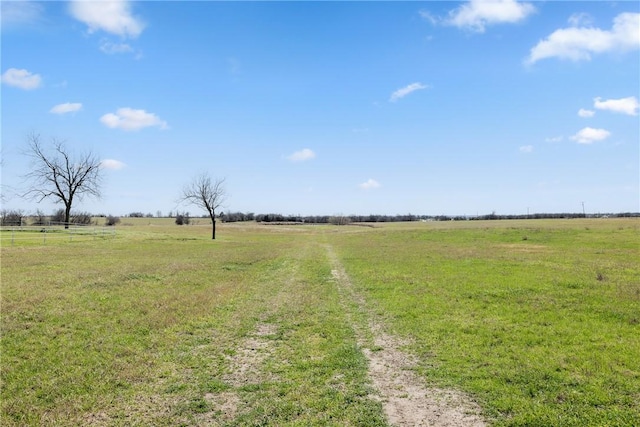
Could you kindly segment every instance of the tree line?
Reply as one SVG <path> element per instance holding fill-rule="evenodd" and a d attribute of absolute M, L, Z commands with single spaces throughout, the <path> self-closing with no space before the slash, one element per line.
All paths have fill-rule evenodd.
<path fill-rule="evenodd" d="M 68 150 L 63 141 L 52 139 L 50 147 L 43 143 L 39 134 L 31 134 L 28 138 L 28 144 L 25 153 L 32 161 L 30 172 L 25 175 L 28 186 L 22 196 L 40 202 L 48 198 L 64 206 L 49 217 L 38 210 L 35 215 L 27 216 L 20 211 L 0 211 L 0 225 L 6 226 L 19 225 L 45 225 L 49 223 L 59 223 L 67 227 L 71 224 L 91 224 L 93 216 L 89 213 L 72 211 L 75 202 L 87 197 L 101 197 L 102 163 L 97 156 L 90 152 L 76 156 Z M 224 213 L 220 211 L 227 197 L 224 178 L 213 178 L 206 172 L 196 176 L 184 186 L 177 200 L 178 202 L 196 206 L 204 211 L 212 223 L 212 240 L 216 235 L 216 219 L 226 222 L 253 221 L 264 223 L 337 224 L 425 221 L 496 220 L 557 218 L 612 217 L 638 217 L 640 213 L 594 214 L 576 213 L 539 213 L 523 215 L 499 215 L 494 212 L 490 214 L 473 216 L 423 215 L 404 214 L 396 215 L 333 215 L 311 216 L 230 212 Z M 176 213 L 176 225 L 189 225 L 190 218 L 188 213 Z M 105 225 L 116 225 L 120 219 L 110 215 L 106 217 Z M 129 217 L 151 217 L 154 215 L 132 212 Z"/>
<path fill-rule="evenodd" d="M 325 224 L 344 225 L 354 223 L 377 223 L 423 221 L 466 221 L 489 220 L 557 219 L 592 218 L 611 218 L 640 217 L 640 213 L 636 212 L 594 214 L 572 213 L 540 213 L 524 215 L 499 215 L 494 213 L 480 216 L 418 215 L 407 214 L 399 215 L 313 215 L 309 216 L 274 214 L 276 213 L 261 214 L 237 212 L 221 212 L 215 218 L 225 223 L 244 222 L 254 221 L 259 223 L 316 224 Z M 48 216 L 39 210 L 30 215 L 20 210 L 0 210 L 0 226 L 40 226 L 56 224 L 65 224 L 65 213 L 64 209 L 58 209 Z M 94 215 L 88 212 L 75 212 L 71 211 L 68 224 L 83 225 L 98 224 L 99 219 L 103 219 L 106 226 L 111 226 L 120 223 L 120 217 L 111 215 L 98 214 Z M 188 212 L 169 212 L 166 218 L 174 218 L 176 225 L 189 225 L 193 219 Z M 123 217 L 140 218 L 165 217 L 160 214 L 133 212 Z M 199 218 L 206 218 L 210 219 L 209 215 L 203 215 Z"/>

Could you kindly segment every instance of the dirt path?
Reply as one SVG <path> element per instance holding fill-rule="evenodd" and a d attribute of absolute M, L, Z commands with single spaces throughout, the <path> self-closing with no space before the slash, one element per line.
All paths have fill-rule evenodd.
<path fill-rule="evenodd" d="M 359 345 L 369 360 L 369 374 L 374 387 L 383 405 L 385 413 L 390 424 L 397 427 L 412 426 L 479 427 L 487 425 L 480 416 L 480 408 L 464 394 L 453 390 L 426 388 L 413 369 L 417 364 L 416 359 L 401 350 L 405 343 L 386 332 L 383 324 L 367 307 L 364 298 L 355 291 L 343 267 L 331 246 L 327 246 L 327 253 L 331 264 L 332 274 L 340 292 L 352 326 L 356 332 Z M 367 327 L 363 327 L 362 323 L 354 320 L 355 315 L 366 317 Z M 355 309 L 357 313 L 350 313 Z"/>

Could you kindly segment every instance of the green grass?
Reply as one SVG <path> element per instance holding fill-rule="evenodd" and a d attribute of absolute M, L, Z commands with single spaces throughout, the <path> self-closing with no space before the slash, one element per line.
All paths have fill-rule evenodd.
<path fill-rule="evenodd" d="M 372 397 L 365 360 L 351 323 L 364 320 L 339 298 L 325 247 L 331 244 L 356 288 L 399 336 L 412 338 L 410 350 L 420 358 L 419 374 L 428 384 L 459 389 L 471 393 L 493 425 L 570 426 L 640 426 L 640 285 L 638 220 L 515 221 L 387 224 L 373 228 L 321 226 L 264 226 L 253 224 L 220 224 L 216 241 L 211 241 L 206 223 L 181 228 L 165 221 L 148 219 L 119 225 L 110 239 L 52 240 L 40 245 L 25 241 L 2 245 L 1 425 L 232 425 L 386 425 L 381 404 Z M 248 351 L 252 357 L 245 375 L 240 373 L 238 363 Z"/>
<path fill-rule="evenodd" d="M 570 221 L 471 223 L 432 227 L 382 229 L 377 232 L 339 237 L 343 262 L 352 279 L 400 334 L 414 338 L 413 351 L 421 357 L 424 379 L 436 384 L 461 388 L 475 395 L 496 425 L 575 426 L 640 426 L 640 293 L 638 221 L 624 221 Z"/>

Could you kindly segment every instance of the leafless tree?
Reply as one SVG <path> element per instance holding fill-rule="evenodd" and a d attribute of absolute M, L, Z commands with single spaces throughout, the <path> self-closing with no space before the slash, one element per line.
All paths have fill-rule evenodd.
<path fill-rule="evenodd" d="M 206 173 L 202 173 L 194 178 L 190 183 L 183 188 L 179 202 L 187 202 L 198 207 L 206 210 L 212 222 L 212 239 L 215 239 L 216 231 L 216 220 L 215 218 L 216 212 L 223 204 L 227 196 L 224 186 L 225 179 L 213 179 Z"/>
<path fill-rule="evenodd" d="M 101 171 L 101 162 L 96 156 L 89 152 L 74 159 L 62 141 L 52 139 L 52 150 L 48 151 L 44 148 L 39 135 L 31 134 L 28 138 L 28 147 L 25 154 L 32 159 L 32 170 L 25 176 L 30 184 L 24 196 L 39 202 L 47 198 L 53 199 L 57 203 L 64 203 L 64 215 L 65 229 L 69 226 L 72 205 L 76 200 L 80 200 L 85 196 L 101 197 L 100 186 L 102 178 Z"/>

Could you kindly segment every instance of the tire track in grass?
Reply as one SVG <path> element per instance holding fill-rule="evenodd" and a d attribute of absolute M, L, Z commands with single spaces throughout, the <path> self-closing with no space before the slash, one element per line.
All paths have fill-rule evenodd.
<path fill-rule="evenodd" d="M 279 333 L 280 324 L 267 321 L 281 310 L 283 304 L 287 304 L 287 293 L 297 277 L 300 260 L 294 256 L 287 265 L 286 279 L 278 289 L 277 293 L 266 296 L 268 300 L 263 303 L 264 309 L 254 327 L 239 343 L 233 355 L 226 355 L 228 366 L 227 371 L 221 379 L 232 388 L 219 393 L 208 393 L 203 397 L 214 406 L 212 411 L 199 417 L 203 425 L 220 425 L 232 422 L 241 414 L 250 410 L 250 404 L 242 395 L 241 388 L 248 386 L 256 386 L 260 384 L 279 380 L 274 374 L 265 370 L 265 364 L 275 355 L 277 343 L 272 338 Z M 280 269 L 275 277 L 264 278 L 264 280 L 279 280 L 283 273 Z"/>
<path fill-rule="evenodd" d="M 413 426 L 472 427 L 482 427 L 487 424 L 480 416 L 481 409 L 466 395 L 458 391 L 435 388 L 427 388 L 412 368 L 417 367 L 417 360 L 400 349 L 407 343 L 394 336 L 386 333 L 383 323 L 368 309 L 363 296 L 357 293 L 332 247 L 327 245 L 327 254 L 332 270 L 332 275 L 340 292 L 344 298 L 344 306 L 349 320 L 356 334 L 358 343 L 369 362 L 369 376 L 384 409 L 385 414 L 390 424 L 398 427 Z M 356 314 L 365 317 L 366 327 L 353 319 Z"/>

